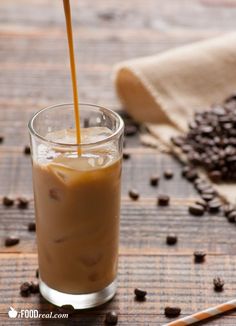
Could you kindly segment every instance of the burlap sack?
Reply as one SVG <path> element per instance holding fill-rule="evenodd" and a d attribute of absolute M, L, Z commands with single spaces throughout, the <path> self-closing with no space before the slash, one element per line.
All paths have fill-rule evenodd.
<path fill-rule="evenodd" d="M 115 85 L 118 96 L 126 109 L 136 120 L 146 123 L 151 133 L 169 146 L 171 146 L 169 140 L 171 135 L 187 130 L 187 122 L 192 118 L 194 111 L 204 109 L 215 103 L 219 103 L 236 90 L 236 33 L 231 33 L 220 37 L 192 44 L 149 57 L 136 59 L 118 64 L 115 68 Z M 222 184 L 217 187 L 221 195 L 227 200 L 236 204 L 236 185 Z"/>

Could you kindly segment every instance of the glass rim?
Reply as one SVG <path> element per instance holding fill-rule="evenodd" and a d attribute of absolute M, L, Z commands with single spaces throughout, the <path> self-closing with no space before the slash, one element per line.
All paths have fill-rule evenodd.
<path fill-rule="evenodd" d="M 112 140 L 121 135 L 124 129 L 124 123 L 122 119 L 119 114 L 112 110 L 99 105 L 92 104 L 88 103 L 79 103 L 79 105 L 96 108 L 97 109 L 99 109 L 107 114 L 115 116 L 119 124 L 117 129 L 110 135 L 101 140 L 95 141 L 95 142 L 75 144 L 67 143 L 62 143 L 50 140 L 49 140 L 45 137 L 39 134 L 34 128 L 33 124 L 35 120 L 38 116 L 39 115 L 45 111 L 51 109 L 58 107 L 67 106 L 73 106 L 74 104 L 70 102 L 71 103 L 67 103 L 57 104 L 45 107 L 33 114 L 28 123 L 28 128 L 31 135 L 34 136 L 44 142 L 52 145 L 62 147 L 83 148 L 88 147 L 92 147 L 103 144 Z"/>

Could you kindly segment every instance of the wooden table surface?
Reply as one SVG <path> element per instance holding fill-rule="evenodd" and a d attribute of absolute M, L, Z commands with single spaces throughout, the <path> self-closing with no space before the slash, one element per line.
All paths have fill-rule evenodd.
<path fill-rule="evenodd" d="M 34 219 L 33 200 L 27 210 L 0 207 L 0 325 L 103 325 L 105 312 L 115 309 L 119 315 L 119 325 L 161 325 L 169 321 L 164 315 L 164 306 L 175 305 L 182 307 L 182 317 L 204 308 L 232 299 L 236 296 L 236 230 L 235 225 L 229 224 L 221 214 L 196 217 L 188 215 L 188 203 L 198 197 L 192 186 L 181 177 L 179 164 L 173 158 L 141 146 L 137 138 L 132 136 L 127 142 L 127 146 L 132 155 L 131 159 L 124 162 L 122 196 L 119 289 L 113 301 L 100 308 L 73 314 L 68 321 L 44 320 L 9 319 L 7 312 L 10 305 L 16 309 L 38 309 L 42 312 L 57 311 L 37 294 L 25 299 L 20 296 L 19 289 L 21 282 L 35 280 L 37 261 L 35 234 L 27 231 L 27 224 Z M 32 198 L 31 173 L 30 157 L 23 154 L 23 147 L 28 144 L 27 121 L 34 112 L 47 105 L 71 101 L 71 89 L 62 1 L 42 0 L 0 0 L 0 133 L 6 137 L 0 148 L 0 197 L 9 194 L 14 196 L 23 195 Z M 122 0 L 72 0 L 73 14 L 81 101 L 95 103 L 116 109 L 120 107 L 114 93 L 112 82 L 112 66 L 117 62 L 134 57 L 154 54 L 184 44 L 217 35 L 235 28 L 236 12 L 235 2 L 231 0 Z M 174 180 L 166 181 L 162 179 L 157 189 L 148 186 L 151 173 L 162 173 L 166 167 L 175 170 Z M 219 319 L 209 320 L 208 325 L 236 326 L 236 313 L 232 312 Z M 167 208 L 158 208 L 155 203 L 158 192 L 171 194 L 171 205 Z M 146 303 L 134 302 L 133 291 L 136 286 L 148 290 Z M 221 294 L 213 291 L 212 278 L 218 275 L 225 279 L 225 290 Z M 205 264 L 193 264 L 193 251 L 197 249 L 207 250 L 207 255 Z M 7 235 L 18 235 L 21 240 L 19 245 L 7 248 L 3 244 Z M 134 186 L 142 193 L 140 200 L 134 203 L 127 197 L 128 190 Z M 165 244 L 166 235 L 171 231 L 179 236 L 178 245 L 170 247 Z"/>

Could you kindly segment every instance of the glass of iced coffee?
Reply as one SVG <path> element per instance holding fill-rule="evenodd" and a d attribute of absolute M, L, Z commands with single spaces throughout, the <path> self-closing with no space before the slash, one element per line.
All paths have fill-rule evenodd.
<path fill-rule="evenodd" d="M 80 104 L 80 121 L 81 143 L 76 145 L 76 135 L 73 111 L 73 104 L 64 104 L 46 108 L 35 114 L 29 122 L 32 158 L 37 238 L 41 294 L 49 301 L 58 306 L 71 305 L 76 309 L 90 308 L 101 304 L 112 298 L 115 294 L 118 257 L 120 198 L 121 172 L 123 133 L 124 126 L 121 118 L 114 112 L 105 108 L 86 104 Z"/>

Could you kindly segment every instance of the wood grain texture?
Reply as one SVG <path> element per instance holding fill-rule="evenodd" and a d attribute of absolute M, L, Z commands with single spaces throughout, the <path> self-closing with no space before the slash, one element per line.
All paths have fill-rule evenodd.
<path fill-rule="evenodd" d="M 10 320 L 7 315 L 10 304 L 17 309 L 38 309 L 45 312 L 58 310 L 38 295 L 23 299 L 19 294 L 19 287 L 22 281 L 35 280 L 35 271 L 37 267 L 36 240 L 35 234 L 27 231 L 27 224 L 34 220 L 33 199 L 28 210 L 20 210 L 14 207 L 8 209 L 0 205 L 0 325 L 103 325 L 105 312 L 114 308 L 119 314 L 119 325 L 161 325 L 168 322 L 163 313 L 165 305 L 180 305 L 183 316 L 215 304 L 234 298 L 236 291 L 235 273 L 236 265 L 235 225 L 227 223 L 222 213 L 200 217 L 188 215 L 188 204 L 199 196 L 190 184 L 181 177 L 180 164 L 170 157 L 140 146 L 138 137 L 130 137 L 126 142 L 132 158 L 124 162 L 123 169 L 119 281 L 119 290 L 114 300 L 100 308 L 73 314 L 68 321 L 52 320 Z M 0 147 L 0 202 L 4 195 L 18 196 L 23 195 L 32 199 L 31 158 L 23 154 L 23 147 L 29 143 L 27 123 L 31 115 L 41 108 L 55 103 L 72 101 L 63 11 L 60 1 L 40 0 L 0 0 L 0 135 L 6 136 Z M 228 0 L 129 0 L 125 1 L 109 0 L 72 0 L 75 38 L 81 101 L 100 104 L 116 109 L 120 107 L 114 92 L 112 82 L 112 70 L 115 63 L 135 57 L 150 55 L 175 47 L 230 31 L 235 28 L 236 9 L 235 2 Z M 165 181 L 161 176 L 159 187 L 153 189 L 149 184 L 149 177 L 154 173 L 162 174 L 167 167 L 175 171 L 174 180 Z M 214 326 L 236 326 L 236 313 L 232 312 L 221 318 L 213 319 L 205 324 Z M 140 303 L 134 301 L 133 292 L 134 287 L 142 287 L 148 290 L 147 302 Z M 214 293 L 211 280 L 217 275 L 222 276 L 226 283 L 224 293 Z M 156 206 L 157 193 L 168 193 L 171 197 L 171 206 L 161 208 Z M 206 262 L 202 264 L 193 264 L 193 252 L 196 248 L 207 250 Z M 4 247 L 4 239 L 9 235 L 18 235 L 21 240 L 19 245 L 9 248 Z M 177 233 L 179 240 L 175 247 L 168 247 L 165 242 L 166 235 L 171 232 Z M 129 188 L 139 189 L 141 196 L 139 202 L 132 202 L 128 196 Z"/>
<path fill-rule="evenodd" d="M 209 255 L 205 264 L 192 264 L 192 257 L 188 255 L 147 255 L 141 256 L 120 254 L 119 277 L 120 286 L 115 299 L 101 308 L 97 308 L 89 311 L 75 313 L 70 319 L 72 323 L 76 321 L 81 322 L 82 325 L 103 325 L 104 313 L 113 309 L 119 312 L 120 322 L 121 325 L 159 325 L 169 320 L 163 316 L 164 307 L 168 304 L 173 305 L 179 304 L 182 308 L 182 316 L 187 315 L 198 309 L 202 309 L 207 306 L 229 300 L 235 295 L 236 285 L 232 270 L 236 268 L 236 257 L 227 255 L 221 256 Z M 21 282 L 29 280 L 35 281 L 35 270 L 37 267 L 37 259 L 36 254 L 6 254 L 1 257 L 3 263 L 0 268 L 1 276 L 0 291 L 5 294 L 0 303 L 0 315 L 7 323 L 6 310 L 11 304 L 18 310 L 23 309 L 38 308 L 40 312 L 57 311 L 57 308 L 54 307 L 38 295 L 33 295 L 28 298 L 22 298 L 19 294 L 19 289 Z M 223 274 L 226 283 L 224 292 L 219 294 L 213 291 L 212 277 Z M 136 287 L 142 287 L 146 289 L 148 293 L 146 301 L 141 303 L 134 300 L 133 289 Z M 236 315 L 233 311 L 227 319 L 231 320 Z M 37 320 L 34 324 L 38 326 Z M 217 325 L 214 321 L 212 325 Z"/>
<path fill-rule="evenodd" d="M 117 62 L 139 56 L 151 55 L 170 48 L 219 34 L 233 28 L 236 11 L 236 7 L 224 8 L 221 2 L 213 6 L 201 1 L 176 0 L 174 1 L 138 0 L 122 1 L 124 2 L 102 0 L 95 6 L 93 0 L 87 1 L 73 1 L 73 12 L 75 35 L 77 42 L 76 51 L 79 62 L 78 68 L 79 72 L 80 90 L 81 101 L 97 102 L 113 106 L 117 106 L 111 81 L 112 65 Z M 25 98 L 33 104 L 42 101 L 49 103 L 63 102 L 71 99 L 71 94 L 63 13 L 58 1 L 36 1 L 32 2 L 24 0 L 20 2 L 3 0 L 1 4 L 0 20 L 1 24 L 0 43 L 0 65 L 1 69 L 0 84 L 0 99 L 22 102 Z M 112 19 L 103 19 L 110 14 Z"/>
<path fill-rule="evenodd" d="M 133 203 L 126 197 L 122 197 L 120 249 L 121 253 L 146 255 L 153 254 L 174 255 L 187 254 L 191 256 L 194 250 L 199 249 L 205 250 L 210 253 L 218 255 L 227 254 L 235 254 L 236 250 L 235 239 L 235 225 L 228 223 L 222 214 L 199 217 L 189 216 L 186 201 L 181 199 L 173 199 L 170 207 L 160 208 L 155 206 L 155 198 L 141 199 L 139 203 Z M 27 230 L 28 223 L 34 220 L 33 204 L 28 210 L 20 210 L 17 208 L 1 208 L 0 213 L 1 217 L 0 232 L 0 252 L 16 252 L 23 253 L 36 251 L 35 234 Z M 8 248 L 4 248 L 4 240 L 7 235 L 16 235 L 20 237 L 21 241 L 19 245 Z M 166 237 L 168 233 L 176 233 L 179 238 L 178 246 L 170 247 L 166 245 Z M 218 231 L 221 230 L 220 237 Z"/>

